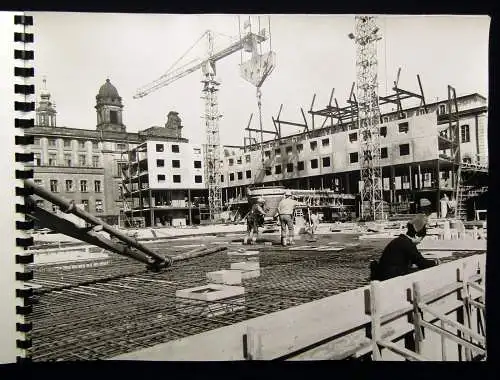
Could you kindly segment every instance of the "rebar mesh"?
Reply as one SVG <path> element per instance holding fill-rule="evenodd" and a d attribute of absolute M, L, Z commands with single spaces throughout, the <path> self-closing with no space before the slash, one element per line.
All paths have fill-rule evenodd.
<path fill-rule="evenodd" d="M 63 270 L 54 267 L 34 268 L 35 282 L 42 285 L 44 290 L 30 317 L 34 325 L 32 356 L 35 361 L 60 360 L 86 360 L 103 359 L 232 324 L 288 308 L 362 286 L 368 283 L 368 262 L 379 255 L 380 249 L 386 242 L 366 243 L 362 246 L 347 248 L 339 252 L 295 251 L 259 245 L 261 273 L 260 277 L 242 281 L 245 288 L 245 309 L 214 316 L 184 314 L 176 302 L 175 291 L 207 284 L 206 272 L 229 268 L 228 252 L 220 252 L 174 264 L 172 268 L 162 273 L 146 273 L 142 265 L 123 258 L 112 256 L 109 265 L 90 268 Z M 165 243 L 155 248 L 165 254 L 176 254 L 177 250 Z M 114 276 L 123 276 L 105 281 L 99 280 Z M 200 305 L 208 304 L 200 301 Z"/>

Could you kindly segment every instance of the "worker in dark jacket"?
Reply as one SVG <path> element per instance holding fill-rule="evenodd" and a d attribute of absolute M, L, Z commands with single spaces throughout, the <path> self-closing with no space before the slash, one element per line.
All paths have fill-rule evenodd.
<path fill-rule="evenodd" d="M 406 234 L 402 234 L 393 240 L 386 246 L 378 263 L 373 261 L 371 264 L 371 280 L 376 280 L 383 281 L 395 277 L 405 275 L 413 271 L 411 268 L 414 264 L 420 269 L 428 268 L 439 264 L 439 260 L 433 260 L 425 259 L 418 250 L 416 246 L 423 238 L 426 234 L 427 217 L 423 214 L 417 214 L 407 225 L 407 230 Z"/>

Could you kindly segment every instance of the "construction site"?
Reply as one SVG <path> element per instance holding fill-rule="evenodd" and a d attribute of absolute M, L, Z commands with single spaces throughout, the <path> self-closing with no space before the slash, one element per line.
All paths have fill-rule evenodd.
<path fill-rule="evenodd" d="M 389 93 L 379 95 L 377 42 L 382 39 L 377 17 L 355 16 L 350 37 L 356 47 L 356 73 L 349 97 L 341 107 L 332 89 L 328 106 L 315 108 L 315 93 L 308 111 L 301 110 L 302 123 L 281 119 L 283 104 L 270 121 L 262 118 L 262 86 L 274 70 L 279 70 L 272 42 L 271 17 L 253 17 L 240 24 L 238 41 L 220 50 L 214 50 L 214 32 L 208 31 L 200 38 L 208 42 L 207 56 L 185 65 L 180 58 L 163 76 L 140 88 L 134 97 L 137 101 L 189 75 L 202 74 L 201 92 L 205 107 L 200 127 L 207 138 L 205 144 L 193 144 L 182 136 L 180 118 L 171 111 L 166 127 L 154 127 L 139 133 L 140 143 L 128 145 L 122 153 L 120 186 L 123 192 L 119 222 L 113 225 L 31 180 L 25 180 L 30 219 L 43 229 L 33 230 L 34 246 L 27 248 L 33 256 L 33 279 L 25 283 L 32 305 L 26 320 L 33 324 L 29 357 L 34 361 L 115 360 L 191 361 L 228 360 L 345 360 L 482 361 L 487 359 L 485 288 L 487 232 L 488 154 L 487 125 L 488 100 L 478 93 L 458 96 L 453 85 L 447 85 L 445 101 L 427 102 L 421 75 L 415 74 L 415 90 L 399 87 L 400 68 Z M 242 146 L 223 145 L 220 136 L 216 62 L 234 53 L 241 53 L 240 76 L 256 88 L 257 126 L 248 121 Z M 426 235 L 416 247 L 425 258 L 440 264 L 382 281 L 371 279 L 370 267 L 391 240 L 407 232 L 408 222 L 419 214 L 427 214 Z M 279 218 L 280 201 L 287 196 L 295 200 L 292 218 L 294 229 L 286 236 Z M 255 238 L 248 240 L 251 214 L 262 200 L 264 215 Z M 286 126 L 300 127 L 300 133 L 286 134 Z M 57 211 L 41 207 L 40 199 L 57 207 Z M 314 225 L 312 215 L 317 215 L 318 224 Z"/>

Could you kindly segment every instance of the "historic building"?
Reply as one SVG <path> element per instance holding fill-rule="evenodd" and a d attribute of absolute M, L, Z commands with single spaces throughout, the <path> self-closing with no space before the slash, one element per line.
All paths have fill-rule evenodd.
<path fill-rule="evenodd" d="M 36 126 L 29 131 L 34 137 L 34 145 L 31 149 L 34 153 L 34 182 L 75 202 L 89 212 L 114 224 L 118 222 L 118 217 L 121 207 L 121 166 L 124 161 L 124 152 L 140 142 L 139 133 L 127 133 L 123 120 L 123 104 L 117 90 L 108 79 L 100 88 L 96 98 L 96 107 L 97 122 L 95 130 L 80 129 L 58 126 L 56 122 L 56 110 L 50 99 L 50 94 L 45 87 L 40 94 L 40 101 L 36 111 Z M 42 200 L 37 201 L 43 205 Z"/>
<path fill-rule="evenodd" d="M 124 192 L 122 175 L 128 161 L 129 153 L 150 145 L 150 140 L 174 143 L 180 144 L 182 152 L 177 161 L 185 161 L 192 155 L 185 149 L 189 141 L 182 138 L 182 129 L 181 120 L 176 112 L 169 112 L 167 121 L 164 127 L 154 126 L 137 133 L 127 132 L 124 124 L 122 99 L 114 85 L 108 79 L 100 88 L 96 97 L 96 129 L 80 129 L 58 126 L 56 122 L 56 111 L 44 81 L 44 87 L 40 94 L 40 100 L 36 112 L 36 126 L 29 131 L 34 137 L 34 144 L 32 148 L 34 155 L 34 182 L 70 200 L 74 200 L 80 207 L 112 224 L 123 224 L 120 216 L 124 217 Z M 173 188 L 182 187 L 188 176 L 181 172 L 181 184 L 174 183 Z M 42 200 L 38 199 L 39 204 L 46 206 Z M 197 182 L 195 188 L 199 188 L 201 183 Z"/>

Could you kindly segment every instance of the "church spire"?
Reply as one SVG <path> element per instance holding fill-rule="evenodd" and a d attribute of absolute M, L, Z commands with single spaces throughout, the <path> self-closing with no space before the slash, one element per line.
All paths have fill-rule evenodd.
<path fill-rule="evenodd" d="M 38 103 L 38 108 L 36 109 L 37 125 L 41 126 L 45 126 L 56 127 L 56 115 L 55 104 L 50 100 L 51 96 L 49 91 L 47 89 L 47 79 L 44 75 L 42 82 L 43 82 L 42 90 L 40 92 L 40 100 Z"/>

